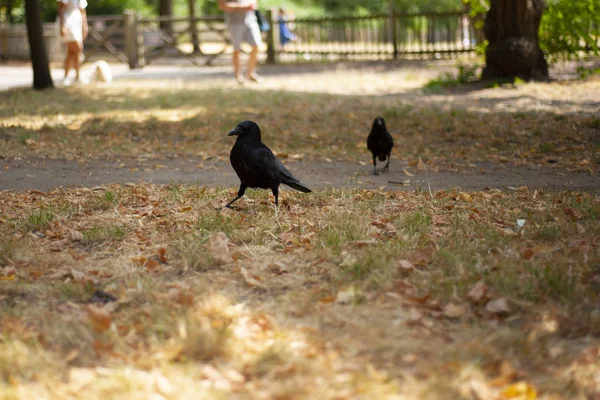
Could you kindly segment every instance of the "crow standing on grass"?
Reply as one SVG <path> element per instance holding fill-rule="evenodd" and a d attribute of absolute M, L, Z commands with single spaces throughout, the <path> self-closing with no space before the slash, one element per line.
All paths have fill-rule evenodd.
<path fill-rule="evenodd" d="M 261 132 L 259 126 L 252 121 L 243 121 L 238 124 L 235 129 L 229 132 L 228 136 L 238 136 L 230 154 L 230 162 L 241 181 L 240 187 L 237 196 L 224 206 L 230 208 L 232 204 L 243 196 L 247 187 L 256 188 L 271 189 L 275 198 L 275 203 L 278 207 L 279 184 L 285 184 L 304 193 L 312 191 L 300 183 L 274 155 L 270 149 L 261 141 Z"/>
<path fill-rule="evenodd" d="M 367 139 L 367 146 L 373 156 L 373 161 L 374 169 L 373 174 L 377 176 L 376 163 L 376 158 L 383 162 L 387 158 L 387 163 L 381 171 L 383 172 L 388 170 L 390 161 L 392 146 L 393 148 L 393 139 L 386 127 L 385 120 L 381 117 L 376 117 Z"/>

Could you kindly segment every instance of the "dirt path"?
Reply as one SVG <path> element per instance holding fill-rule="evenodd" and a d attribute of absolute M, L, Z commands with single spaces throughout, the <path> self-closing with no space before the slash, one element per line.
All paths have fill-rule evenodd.
<path fill-rule="evenodd" d="M 489 163 L 482 163 L 464 172 L 438 171 L 425 171 L 409 166 L 404 162 L 395 160 L 389 173 L 377 176 L 371 176 L 371 166 L 345 162 L 305 161 L 292 161 L 287 163 L 289 169 L 303 181 L 314 188 L 343 187 L 358 187 L 370 189 L 385 187 L 389 189 L 428 189 L 427 179 L 433 190 L 457 187 L 467 190 L 481 190 L 487 188 L 505 189 L 523 186 L 556 190 L 577 190 L 600 193 L 600 177 L 586 173 L 569 173 L 549 168 L 538 168 L 507 166 Z M 22 190 L 33 189 L 47 191 L 59 187 L 85 186 L 90 187 L 112 183 L 147 182 L 157 184 L 180 183 L 195 183 L 208 186 L 235 187 L 240 182 L 227 161 L 203 161 L 198 158 L 166 159 L 80 162 L 75 161 L 34 159 L 13 159 L 0 161 L 0 190 Z"/>

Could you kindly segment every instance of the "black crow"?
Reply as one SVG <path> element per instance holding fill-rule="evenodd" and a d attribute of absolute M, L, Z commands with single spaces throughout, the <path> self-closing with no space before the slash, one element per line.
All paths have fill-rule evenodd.
<path fill-rule="evenodd" d="M 261 141 L 261 132 L 259 126 L 252 121 L 243 121 L 238 124 L 235 129 L 229 132 L 228 136 L 238 136 L 230 154 L 230 161 L 241 182 L 237 196 L 224 207 L 231 208 L 231 204 L 242 197 L 248 187 L 255 188 L 271 189 L 275 198 L 275 203 L 278 207 L 279 185 L 283 183 L 297 190 L 304 192 L 311 192 L 311 190 L 300 183 L 274 155 L 270 149 Z"/>
<path fill-rule="evenodd" d="M 387 163 L 381 172 L 388 170 L 390 161 L 392 146 L 393 148 L 393 139 L 386 127 L 385 120 L 381 117 L 376 117 L 367 139 L 367 146 L 373 155 L 374 175 L 377 175 L 376 164 L 376 158 L 384 162 L 387 156 Z"/>

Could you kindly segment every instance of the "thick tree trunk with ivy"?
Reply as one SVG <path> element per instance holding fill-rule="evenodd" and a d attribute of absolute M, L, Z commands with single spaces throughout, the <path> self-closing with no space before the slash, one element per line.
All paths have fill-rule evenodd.
<path fill-rule="evenodd" d="M 526 80 L 548 80 L 548 67 L 544 55 L 539 46 L 538 31 L 545 4 L 543 0 L 491 0 L 490 7 L 485 19 L 484 32 L 489 43 L 486 49 L 486 65 L 482 74 L 482 79 L 513 79 L 517 77 Z"/>
<path fill-rule="evenodd" d="M 43 34 L 43 27 L 41 15 L 41 10 L 39 0 L 25 0 L 26 22 L 30 52 L 34 78 L 33 83 L 34 89 L 45 89 L 54 87 L 50 72 L 48 59 Z"/>

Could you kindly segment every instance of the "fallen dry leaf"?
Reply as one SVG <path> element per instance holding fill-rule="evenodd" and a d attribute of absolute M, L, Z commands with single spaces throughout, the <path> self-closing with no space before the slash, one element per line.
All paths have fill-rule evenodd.
<path fill-rule="evenodd" d="M 93 305 L 89 305 L 86 307 L 87 315 L 94 328 L 98 331 L 104 331 L 109 329 L 112 322 L 112 317 L 111 313 L 102 307 L 98 307 Z"/>
<path fill-rule="evenodd" d="M 167 264 L 168 262 L 166 255 L 166 249 L 164 248 L 159 248 L 157 251 L 157 253 L 159 257 L 160 262 L 164 264 Z"/>
<path fill-rule="evenodd" d="M 254 275 L 253 275 L 247 270 L 246 269 L 242 267 L 240 270 L 247 284 L 254 287 L 258 287 L 263 289 L 267 289 L 267 288 L 262 282 L 258 281 L 263 279 L 258 276 Z"/>
<path fill-rule="evenodd" d="M 488 288 L 489 290 L 488 286 L 483 281 L 479 281 L 471 288 L 466 297 L 472 302 L 476 304 L 480 303 L 487 298 Z"/>
<path fill-rule="evenodd" d="M 410 271 L 415 269 L 415 266 L 411 261 L 403 259 L 398 262 L 399 267 L 403 269 L 404 270 Z"/>
<path fill-rule="evenodd" d="M 86 275 L 85 273 L 79 271 L 72 268 L 70 270 L 72 276 L 75 281 L 82 281 L 85 279 Z"/>
<path fill-rule="evenodd" d="M 335 302 L 339 304 L 349 304 L 355 302 L 359 295 L 359 293 L 356 288 L 352 287 L 345 289 L 338 292 L 335 299 Z"/>
<path fill-rule="evenodd" d="M 467 312 L 467 308 L 465 306 L 453 303 L 449 303 L 445 306 L 444 306 L 442 311 L 444 316 L 448 318 L 455 319 L 461 318 L 465 316 Z"/>
<path fill-rule="evenodd" d="M 508 300 L 505 298 L 497 298 L 489 301 L 485 306 L 485 310 L 493 314 L 502 315 L 507 314 L 511 311 Z"/>
<path fill-rule="evenodd" d="M 232 262 L 232 258 L 230 254 L 228 245 L 229 241 L 226 235 L 222 232 L 218 232 L 210 236 L 208 240 L 208 247 L 211 257 L 219 264 L 226 264 Z"/>
<path fill-rule="evenodd" d="M 71 241 L 79 241 L 83 240 L 83 235 L 81 231 L 71 229 L 70 231 L 69 229 L 69 237 Z"/>
<path fill-rule="evenodd" d="M 537 390 L 531 385 L 525 381 L 521 381 L 511 385 L 507 387 L 501 392 L 500 399 L 530 400 L 537 400 Z"/>

